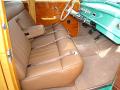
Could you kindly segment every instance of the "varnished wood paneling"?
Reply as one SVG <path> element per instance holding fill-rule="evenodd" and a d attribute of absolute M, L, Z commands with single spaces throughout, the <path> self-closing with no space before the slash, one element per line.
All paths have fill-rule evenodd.
<path fill-rule="evenodd" d="M 58 20 L 57 13 L 56 15 L 55 8 L 54 9 L 55 5 L 54 7 L 55 3 L 43 2 L 36 2 L 36 12 L 37 24 L 42 24 L 46 26 L 50 25 L 57 22 Z"/>
<path fill-rule="evenodd" d="M 55 23 L 59 22 L 63 24 L 68 31 L 69 29 L 69 31 L 71 35 L 71 36 L 75 37 L 73 36 L 77 36 L 79 28 L 78 30 L 78 21 L 72 16 L 68 16 L 68 17 L 65 21 L 61 22 L 60 21 L 60 16 L 62 12 L 62 11 L 64 8 L 66 4 L 66 1 L 68 0 L 62 0 L 64 1 L 60 0 L 52 0 L 52 2 L 49 0 L 50 1 L 46 0 L 39 0 L 41 1 L 37 1 L 35 5 L 36 9 L 36 24 L 42 24 L 46 26 L 48 26 Z M 79 2 L 77 2 L 74 7 L 74 10 L 78 11 L 80 4 L 79 6 Z M 27 8 L 27 4 L 25 4 L 26 9 Z M 70 23 L 67 22 L 70 21 Z"/>
<path fill-rule="evenodd" d="M 77 36 L 77 35 L 79 31 L 78 20 L 76 19 L 72 16 L 68 16 L 68 18 L 63 22 L 62 22 L 66 29 L 67 28 L 68 29 L 72 37 L 73 35 L 73 37 Z M 80 3 L 76 3 L 74 7 L 74 10 L 78 11 L 80 5 L 78 4 Z M 70 19 L 70 24 L 67 23 L 67 21 L 69 21 Z"/>
<path fill-rule="evenodd" d="M 36 2 L 36 16 L 37 24 L 42 24 L 46 26 L 53 24 L 60 21 L 59 19 L 62 11 L 64 8 L 66 4 L 66 2 Z M 61 22 L 65 27 L 67 29 L 68 29 L 72 37 L 73 36 L 77 36 L 78 32 L 78 21 L 72 16 L 68 16 L 68 17 L 65 21 Z M 79 3 L 76 3 L 74 8 L 77 12 L 78 11 L 79 5 Z M 70 23 L 66 23 L 69 21 L 70 21 Z"/>
<path fill-rule="evenodd" d="M 73 37 L 77 36 L 77 35 L 79 31 L 77 30 L 79 30 L 78 27 L 78 21 L 77 20 L 70 16 L 68 16 L 68 18 L 63 22 L 62 23 L 67 30 L 69 30 L 69 31 L 72 37 L 73 35 Z M 70 24 L 67 23 L 67 21 L 69 21 L 70 19 Z"/>

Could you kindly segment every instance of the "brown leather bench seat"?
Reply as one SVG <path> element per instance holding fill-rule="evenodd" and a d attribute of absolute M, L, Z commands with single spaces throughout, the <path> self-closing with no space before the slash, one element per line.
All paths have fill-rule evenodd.
<path fill-rule="evenodd" d="M 38 45 L 42 45 L 46 44 L 55 40 L 55 38 L 53 34 L 53 33 L 50 32 L 52 32 L 56 33 L 57 34 L 61 34 L 59 33 L 63 34 L 58 37 L 62 37 L 68 35 L 68 33 L 62 25 L 57 24 L 57 25 L 50 26 L 52 27 L 48 29 L 47 28 L 45 34 L 40 36 L 41 37 L 34 38 L 33 42 L 32 43 L 32 47 L 34 47 Z M 21 29 L 23 31 L 24 31 L 28 28 L 33 27 L 31 26 L 35 26 L 35 24 L 31 18 L 26 10 L 24 10 L 21 12 L 16 16 L 14 18 Z M 37 25 L 37 26 L 39 30 L 39 25 Z M 48 34 L 50 33 L 51 33 L 52 34 Z M 57 27 L 59 28 L 56 28 Z"/>
<path fill-rule="evenodd" d="M 24 9 L 21 10 L 17 10 L 20 11 L 19 14 L 15 15 L 13 15 L 11 19 L 7 19 L 9 20 L 9 24 L 10 36 L 12 44 L 13 56 L 15 59 L 16 70 L 17 72 L 18 78 L 21 84 L 21 88 L 24 90 L 40 90 L 40 89 L 56 87 L 67 86 L 70 84 L 75 82 L 75 80 L 80 74 L 82 70 L 83 66 L 83 62 L 81 57 L 71 38 L 69 37 L 67 32 L 63 26 L 58 24 L 59 25 L 55 25 L 48 29 L 53 29 L 50 31 L 58 30 L 60 31 L 47 35 L 43 35 L 35 38 L 31 41 L 26 37 L 20 25 L 18 24 L 17 20 L 18 16 L 20 21 L 21 20 L 21 23 L 25 21 L 28 18 L 24 18 L 24 21 L 22 21 L 19 16 L 22 12 L 26 13 L 28 12 Z M 52 43 L 48 45 L 45 44 L 51 43 L 49 42 L 53 42 L 55 43 Z M 54 42 L 57 39 L 61 39 L 55 42 Z M 26 16 L 30 17 L 28 14 L 24 16 Z M 20 2 L 20 8 L 21 6 L 23 7 Z M 41 45 L 45 45 L 46 46 L 42 46 L 41 48 Z M 27 26 L 28 25 L 24 26 L 27 27 Z M 31 26 L 30 24 L 29 28 Z M 22 15 L 21 18 L 23 17 Z"/>

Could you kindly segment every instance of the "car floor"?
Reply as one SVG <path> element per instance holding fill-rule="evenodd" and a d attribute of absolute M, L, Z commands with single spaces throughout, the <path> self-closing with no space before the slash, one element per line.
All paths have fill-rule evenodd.
<path fill-rule="evenodd" d="M 70 87 L 63 87 L 59 88 L 45 89 L 43 90 L 88 90 L 110 84 L 112 83 L 115 77 L 117 70 L 118 67 L 120 63 L 120 46 L 115 44 L 110 40 L 102 35 L 99 39 L 95 40 L 95 37 L 99 35 L 100 35 L 100 33 L 96 31 L 91 35 L 87 33 L 91 28 L 89 27 L 85 28 L 80 24 L 81 28 L 80 29 L 79 35 L 77 37 L 73 38 L 79 51 L 81 56 L 83 57 L 84 63 L 84 67 L 82 72 L 76 80 L 75 85 Z M 93 90 L 98 90 L 96 89 L 95 89 Z"/>

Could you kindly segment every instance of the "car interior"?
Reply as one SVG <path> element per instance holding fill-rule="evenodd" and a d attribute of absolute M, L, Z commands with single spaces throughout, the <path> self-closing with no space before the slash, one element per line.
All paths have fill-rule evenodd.
<path fill-rule="evenodd" d="M 103 90 L 100 88 L 114 84 L 114 83 L 120 62 L 120 50 L 119 41 L 120 43 L 119 37 L 120 32 L 113 27 L 116 25 L 117 21 L 120 22 L 117 18 L 119 18 L 119 12 L 117 17 L 116 13 L 118 9 L 116 9 L 118 2 L 115 7 L 111 7 L 111 3 L 104 3 L 105 5 L 99 0 L 85 0 L 81 1 L 77 0 L 39 0 L 35 2 L 36 14 L 36 22 L 32 17 L 29 12 L 30 11 L 28 5 L 25 1 L 19 1 L 21 0 L 16 1 L 4 1 L 9 30 L 10 40 L 11 40 L 13 57 L 15 60 L 15 65 L 17 77 L 20 83 L 21 90 Z M 109 13 L 113 13 L 111 15 L 107 16 L 107 7 Z M 109 17 L 111 16 L 115 16 L 114 20 Z M 98 11 L 96 10 L 101 10 L 103 13 L 103 15 Z M 117 24 L 117 29 L 119 29 L 119 24 Z M 110 10 L 114 9 L 116 10 L 110 12 Z M 53 17 L 44 17 L 50 15 Z M 104 8 L 106 12 L 104 14 Z M 92 13 L 92 16 L 88 15 Z M 116 31 L 111 31 L 114 29 Z M 91 11 L 87 10 L 90 9 Z M 94 13 L 91 12 L 94 11 Z M 120 89 L 115 89 L 118 90 Z"/>

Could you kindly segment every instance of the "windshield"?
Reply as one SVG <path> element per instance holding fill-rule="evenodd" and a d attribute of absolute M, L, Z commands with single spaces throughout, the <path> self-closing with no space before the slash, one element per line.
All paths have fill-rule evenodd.
<path fill-rule="evenodd" d="M 83 0 L 81 1 L 90 2 L 96 2 L 107 3 L 105 2 L 110 3 L 115 3 L 120 4 L 120 0 Z"/>

